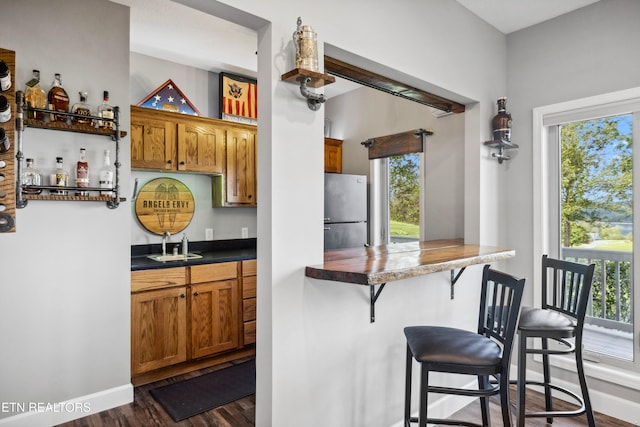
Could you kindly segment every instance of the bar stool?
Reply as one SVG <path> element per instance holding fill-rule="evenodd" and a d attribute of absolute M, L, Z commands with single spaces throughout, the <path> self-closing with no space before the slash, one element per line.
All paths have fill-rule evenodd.
<path fill-rule="evenodd" d="M 584 373 L 582 355 L 582 344 L 583 328 L 587 305 L 589 300 L 595 264 L 588 265 L 550 258 L 546 254 L 542 258 L 542 308 L 523 307 L 518 327 L 519 343 L 517 391 L 518 426 L 523 427 L 527 417 L 546 417 L 548 423 L 552 423 L 554 417 L 568 417 L 586 414 L 589 427 L 596 427 Z M 582 397 L 567 389 L 551 383 L 550 374 L 549 355 L 574 354 Z M 545 411 L 529 412 L 525 411 L 526 385 L 544 386 L 545 400 Z M 526 363 L 528 354 L 541 354 L 543 366 L 543 382 L 526 380 Z M 551 390 L 555 390 L 569 396 L 580 405 L 579 409 L 568 411 L 553 411 Z M 528 338 L 541 339 L 541 348 L 527 347 Z M 549 340 L 559 343 L 559 347 L 549 348 Z"/>
<path fill-rule="evenodd" d="M 504 427 L 511 426 L 511 410 L 509 400 L 509 369 L 511 353 L 525 281 L 492 269 L 485 265 L 483 272 L 478 327 L 477 332 L 448 327 L 428 326 L 411 326 L 403 329 L 407 340 L 404 427 L 409 427 L 411 423 L 418 422 L 420 427 L 426 427 L 427 423 L 481 427 L 490 425 L 489 406 L 489 396 L 500 394 Z M 427 400 L 429 392 L 480 397 L 483 425 L 476 423 L 446 419 L 427 418 Z M 438 372 L 460 374 L 477 376 L 478 387 L 473 389 L 464 389 L 429 385 L 429 372 Z M 419 418 L 411 417 L 412 365 L 414 358 L 421 366 Z M 492 384 L 489 377 L 494 377 L 496 382 Z"/>

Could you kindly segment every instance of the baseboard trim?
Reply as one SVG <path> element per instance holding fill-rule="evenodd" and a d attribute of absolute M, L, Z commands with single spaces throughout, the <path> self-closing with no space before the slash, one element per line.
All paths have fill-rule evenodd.
<path fill-rule="evenodd" d="M 56 403 L 41 402 L 15 403 L 26 411 L 10 417 L 0 419 L 0 425 L 8 427 L 49 427 L 94 414 L 102 411 L 133 402 L 134 389 L 131 383 L 76 398 L 67 401 Z"/>

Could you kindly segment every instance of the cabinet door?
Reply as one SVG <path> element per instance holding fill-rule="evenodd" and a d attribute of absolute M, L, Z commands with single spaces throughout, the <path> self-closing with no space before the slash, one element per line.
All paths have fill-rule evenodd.
<path fill-rule="evenodd" d="M 176 155 L 176 123 L 150 118 L 143 114 L 136 113 L 132 106 L 131 115 L 131 133 L 130 137 L 131 145 L 131 167 L 141 169 L 168 170 L 176 170 Z"/>
<path fill-rule="evenodd" d="M 132 294 L 131 343 L 132 375 L 134 375 L 186 361 L 187 357 L 186 344 L 187 331 L 186 318 L 186 286 L 174 288 Z"/>
<path fill-rule="evenodd" d="M 225 158 L 225 148 L 224 144 L 225 134 L 224 129 L 209 125 L 185 123 L 179 123 L 177 129 L 177 153 L 178 161 L 177 170 L 184 171 L 211 173 L 223 173 Z"/>
<path fill-rule="evenodd" d="M 226 133 L 226 195 L 227 203 L 248 206 L 256 206 L 257 202 L 256 197 L 256 164 L 255 160 L 256 150 L 256 137 L 255 133 L 247 130 L 235 129 L 228 129 Z"/>
<path fill-rule="evenodd" d="M 229 280 L 225 281 L 214 282 L 191 285 L 191 314 L 192 358 L 197 358 L 237 348 L 239 343 L 238 284 L 237 280 Z"/>
<path fill-rule="evenodd" d="M 325 172 L 330 173 L 342 173 L 342 141 L 340 140 L 329 138 L 325 138 L 324 153 L 324 166 Z"/>

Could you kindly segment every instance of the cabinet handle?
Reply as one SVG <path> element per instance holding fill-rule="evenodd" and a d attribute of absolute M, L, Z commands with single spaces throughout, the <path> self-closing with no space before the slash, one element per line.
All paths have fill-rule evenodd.
<path fill-rule="evenodd" d="M 168 164 L 172 164 L 172 160 L 168 160 L 167 163 Z"/>
<path fill-rule="evenodd" d="M 180 298 L 184 299 L 186 297 L 185 294 L 180 294 Z"/>
<path fill-rule="evenodd" d="M 185 165 L 185 161 L 181 161 L 180 164 L 181 165 Z"/>
<path fill-rule="evenodd" d="M 194 292 L 194 297 L 195 297 L 199 296 L 199 292 L 195 291 L 197 292 Z"/>
<path fill-rule="evenodd" d="M 248 195 L 248 198 L 251 199 L 252 197 L 252 195 Z"/>

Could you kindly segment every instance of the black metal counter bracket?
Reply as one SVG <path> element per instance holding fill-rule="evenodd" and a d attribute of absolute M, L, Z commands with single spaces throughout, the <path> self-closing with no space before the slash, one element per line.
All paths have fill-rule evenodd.
<path fill-rule="evenodd" d="M 386 284 L 387 283 L 382 283 L 379 287 L 377 291 L 376 292 L 375 285 L 370 285 L 370 323 L 374 323 L 375 321 L 375 304 L 381 292 L 384 288 Z"/>
<path fill-rule="evenodd" d="M 451 290 L 450 299 L 453 300 L 454 298 L 454 287 L 456 283 L 460 277 L 463 272 L 465 271 L 466 267 L 462 267 L 458 272 L 459 273 L 455 274 L 455 270 L 450 270 L 451 280 Z"/>

